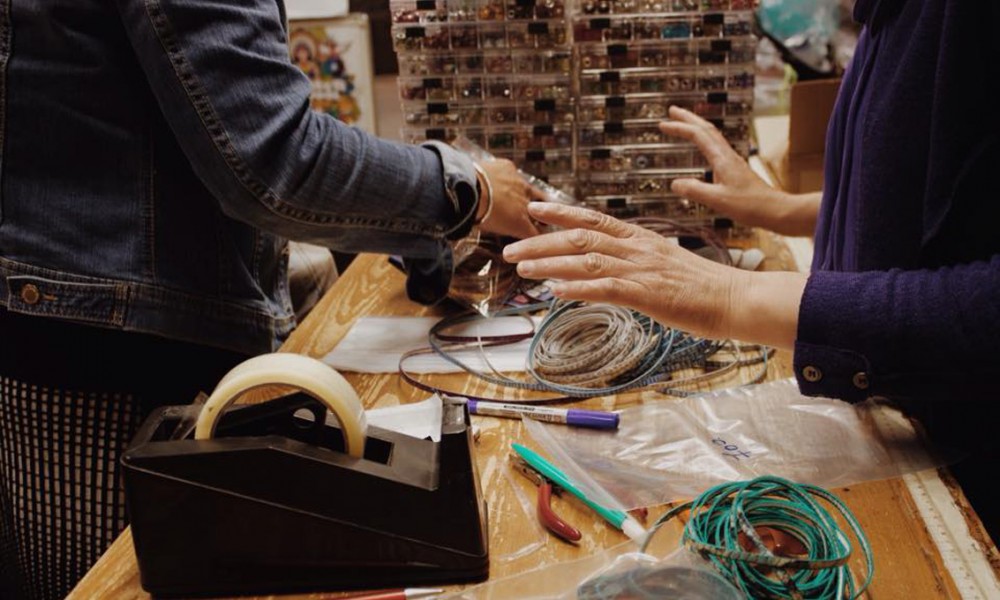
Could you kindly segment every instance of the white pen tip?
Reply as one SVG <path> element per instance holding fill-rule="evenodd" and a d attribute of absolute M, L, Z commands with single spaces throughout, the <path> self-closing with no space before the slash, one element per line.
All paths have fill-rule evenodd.
<path fill-rule="evenodd" d="M 646 529 L 635 520 L 631 518 L 627 518 L 622 524 L 621 529 L 628 537 L 634 541 L 639 542 L 643 541 L 648 533 Z"/>
<path fill-rule="evenodd" d="M 445 591 L 441 588 L 407 588 L 404 592 L 406 599 L 421 599 L 439 595 Z"/>

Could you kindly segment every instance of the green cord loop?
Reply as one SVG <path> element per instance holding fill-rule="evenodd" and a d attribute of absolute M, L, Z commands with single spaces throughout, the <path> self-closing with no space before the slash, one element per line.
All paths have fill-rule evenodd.
<path fill-rule="evenodd" d="M 845 504 L 833 494 L 817 486 L 793 483 L 777 476 L 764 476 L 748 481 L 720 484 L 706 491 L 693 501 L 672 508 L 655 523 L 643 545 L 644 552 L 656 531 L 666 522 L 689 509 L 691 517 L 683 529 L 682 544 L 706 559 L 749 598 L 769 598 L 799 600 L 845 600 L 859 598 L 874 577 L 874 564 L 871 547 L 860 524 Z M 766 526 L 792 536 L 804 546 L 807 555 L 798 557 L 779 556 L 769 550 L 758 534 L 757 527 Z M 820 501 L 830 505 L 847 525 L 857 542 L 864 557 L 866 572 L 864 582 L 858 586 L 848 564 L 852 551 L 851 542 L 834 515 Z M 754 548 L 751 552 L 745 549 L 747 542 Z"/>

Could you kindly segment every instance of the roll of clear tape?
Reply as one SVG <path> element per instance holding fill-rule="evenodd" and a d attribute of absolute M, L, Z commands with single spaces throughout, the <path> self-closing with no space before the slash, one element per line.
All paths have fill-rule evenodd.
<path fill-rule="evenodd" d="M 218 421 L 223 412 L 242 395 L 253 389 L 268 386 L 281 386 L 294 388 L 311 396 L 325 405 L 338 419 L 343 433 L 346 453 L 351 456 L 359 458 L 363 457 L 367 425 L 363 406 L 355 390 L 340 373 L 320 361 L 303 355 L 286 353 L 278 353 L 258 356 L 242 362 L 227 373 L 220 381 L 199 414 L 195 430 L 195 440 L 212 439 Z"/>

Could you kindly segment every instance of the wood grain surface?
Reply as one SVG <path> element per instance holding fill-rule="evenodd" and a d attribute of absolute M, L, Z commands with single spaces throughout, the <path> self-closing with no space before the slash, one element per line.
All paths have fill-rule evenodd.
<path fill-rule="evenodd" d="M 480 434 L 476 449 L 484 491 L 490 510 L 491 578 L 496 578 L 578 558 L 625 541 L 624 536 L 573 503 L 556 499 L 556 510 L 585 534 L 577 548 L 542 533 L 534 524 L 534 514 L 525 514 L 524 502 L 534 502 L 534 488 L 518 475 L 507 476 L 506 456 L 511 442 L 531 442 L 519 421 L 475 417 Z M 876 578 L 866 597 L 877 599 L 961 598 L 902 478 L 834 490 L 853 510 L 870 538 L 876 561 Z M 445 315 L 442 308 L 427 309 L 410 303 L 405 297 L 402 275 L 388 265 L 384 256 L 364 255 L 359 257 L 282 348 L 320 358 L 332 349 L 359 316 L 388 315 Z M 150 597 L 141 590 L 130 532 L 126 530 L 71 594 L 70 600 L 106 599 L 127 600 Z M 417 401 L 427 395 L 401 382 L 399 376 L 345 373 L 368 408 Z M 773 270 L 795 268 L 786 246 L 766 233 L 751 241 L 767 253 L 765 268 Z M 432 376 L 433 383 L 472 392 L 490 392 L 487 386 L 464 375 Z M 981 525 L 970 508 L 966 515 L 974 534 L 966 538 L 982 552 L 995 560 L 996 548 L 981 534 Z M 586 401 L 579 406 L 612 409 L 633 404 L 640 395 L 634 393 Z M 791 376 L 790 355 L 780 352 L 769 368 L 769 379 Z M 744 372 L 720 384 L 739 385 L 746 376 Z M 337 598 L 336 593 L 294 596 L 298 598 Z M 964 499 L 952 480 L 951 489 L 961 503 Z M 675 537 L 680 525 L 676 524 L 663 538 Z"/>

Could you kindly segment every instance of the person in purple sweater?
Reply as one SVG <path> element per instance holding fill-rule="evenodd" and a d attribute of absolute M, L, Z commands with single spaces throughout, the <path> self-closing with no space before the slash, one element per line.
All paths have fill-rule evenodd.
<path fill-rule="evenodd" d="M 823 194 L 793 195 L 772 189 L 759 179 L 710 124 L 690 112 L 673 108 L 661 131 L 696 143 L 714 169 L 715 183 L 679 180 L 673 190 L 746 224 L 790 235 L 816 235 L 812 273 L 746 273 L 702 259 L 643 230 L 583 209 L 537 203 L 529 209 L 534 218 L 566 229 L 506 247 L 505 255 L 525 277 L 562 279 L 553 291 L 558 298 L 626 304 L 666 324 L 709 337 L 742 339 L 793 350 L 795 374 L 802 392 L 856 402 L 872 397 L 892 398 L 923 422 L 932 438 L 970 454 L 952 469 L 995 540 L 1000 538 L 1000 494 L 991 483 L 1000 455 L 995 427 L 1000 421 L 1000 127 L 996 92 L 1000 74 L 1000 57 L 994 29 L 1000 26 L 1000 3 L 962 0 L 857 0 L 853 16 L 864 25 L 854 59 L 846 73 L 828 130 Z"/>

